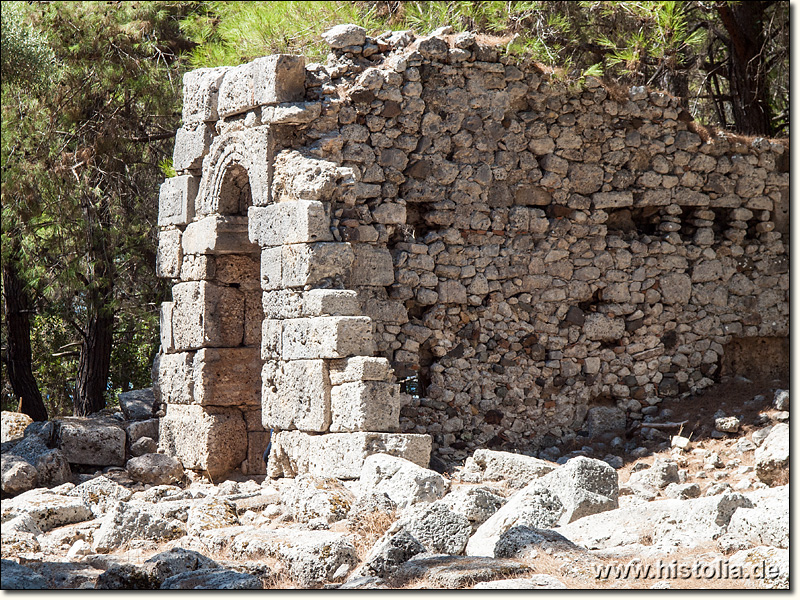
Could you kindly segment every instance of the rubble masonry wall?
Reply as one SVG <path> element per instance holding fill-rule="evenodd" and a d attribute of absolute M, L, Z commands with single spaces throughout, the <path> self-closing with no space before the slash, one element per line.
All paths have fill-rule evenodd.
<path fill-rule="evenodd" d="M 781 143 L 719 135 L 705 139 L 674 97 L 640 88 L 614 92 L 594 78 L 570 84 L 480 43 L 470 33 L 415 39 L 405 31 L 370 40 L 354 27 L 333 41 L 327 65 L 305 64 L 301 57 L 273 55 L 236 68 L 205 69 L 188 73 L 184 81 L 184 124 L 176 139 L 174 166 L 179 175 L 164 182 L 160 197 L 158 274 L 173 281 L 173 299 L 162 308 L 162 348 L 156 392 L 167 405 L 160 443 L 189 467 L 221 473 L 241 465 L 245 472 L 264 472 L 260 455 L 274 427 L 271 476 L 309 472 L 354 477 L 365 455 L 385 450 L 425 464 L 432 445 L 441 458 L 458 461 L 480 446 L 532 451 L 572 436 L 581 428 L 600 430 L 609 413 L 635 423 L 646 406 L 707 387 L 718 377 L 726 346 L 739 339 L 766 340 L 788 338 L 788 152 Z"/>

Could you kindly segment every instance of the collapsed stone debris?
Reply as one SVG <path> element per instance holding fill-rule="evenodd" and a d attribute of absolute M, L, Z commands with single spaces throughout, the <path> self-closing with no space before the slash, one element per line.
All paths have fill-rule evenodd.
<path fill-rule="evenodd" d="M 582 429 L 595 436 L 637 425 L 662 398 L 691 394 L 710 386 L 725 366 L 784 350 L 788 332 L 788 153 L 782 143 L 705 132 L 673 96 L 639 87 L 617 91 L 590 77 L 573 84 L 479 42 L 475 35 L 441 32 L 422 38 L 398 31 L 372 40 L 357 26 L 342 26 L 325 35 L 332 49 L 327 64 L 306 64 L 302 56 L 274 55 L 237 67 L 196 70 L 185 75 L 183 125 L 177 135 L 173 162 L 177 175 L 164 182 L 160 194 L 158 274 L 172 282 L 172 301 L 164 303 L 156 393 L 166 405 L 159 443 L 188 467 L 217 477 L 233 469 L 262 474 L 262 456 L 273 428 L 270 477 L 309 473 L 354 479 L 368 454 L 389 453 L 427 466 L 431 449 L 439 459 L 457 462 L 481 447 L 534 450 L 562 442 Z"/>

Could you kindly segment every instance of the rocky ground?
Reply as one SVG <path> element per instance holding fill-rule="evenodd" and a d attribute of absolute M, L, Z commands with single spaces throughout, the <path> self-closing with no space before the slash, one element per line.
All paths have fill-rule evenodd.
<path fill-rule="evenodd" d="M 636 429 L 592 438 L 580 431 L 571 446 L 546 448 L 538 457 L 480 449 L 462 465 L 449 465 L 442 474 L 387 455 L 370 456 L 356 482 L 305 476 L 293 480 L 238 476 L 216 484 L 184 471 L 168 457 L 138 449 L 125 465 L 96 470 L 78 467 L 67 443 L 62 449 L 47 448 L 48 429 L 37 423 L 15 432 L 10 414 L 3 415 L 2 589 L 70 589 L 465 588 L 488 589 L 616 588 L 787 588 L 789 584 L 788 392 L 784 381 L 756 383 L 739 378 L 723 382 L 700 397 L 659 404 Z"/>

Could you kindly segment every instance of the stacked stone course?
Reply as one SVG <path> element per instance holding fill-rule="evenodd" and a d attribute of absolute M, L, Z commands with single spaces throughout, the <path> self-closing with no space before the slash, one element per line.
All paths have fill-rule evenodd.
<path fill-rule="evenodd" d="M 192 468 L 223 471 L 243 462 L 247 472 L 257 472 L 268 429 L 276 427 L 270 476 L 310 471 L 352 478 L 368 453 L 389 451 L 425 464 L 432 434 L 438 455 L 456 460 L 485 445 L 530 450 L 575 437 L 593 405 L 612 404 L 633 423 L 664 397 L 698 392 L 714 381 L 727 345 L 738 338 L 781 339 L 788 337 L 788 168 L 783 144 L 721 135 L 704 139 L 675 98 L 639 87 L 614 94 L 593 77 L 571 85 L 476 41 L 474 35 L 438 33 L 418 40 L 407 31 L 372 38 L 350 25 L 325 35 L 332 49 L 327 65 L 305 65 L 301 57 L 271 56 L 240 67 L 193 71 L 184 78 L 184 125 L 177 137 L 174 163 L 178 175 L 163 184 L 160 202 L 159 276 L 174 279 L 173 302 L 163 305 L 159 385 L 168 409 L 162 424 L 162 444 L 183 458 L 196 454 Z M 198 443 L 190 422 L 203 423 L 206 438 Z"/>

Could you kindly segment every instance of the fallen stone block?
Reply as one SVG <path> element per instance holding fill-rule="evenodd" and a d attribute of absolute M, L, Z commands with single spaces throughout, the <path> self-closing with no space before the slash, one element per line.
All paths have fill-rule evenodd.
<path fill-rule="evenodd" d="M 400 508 L 404 508 L 420 502 L 432 502 L 441 498 L 446 494 L 449 484 L 443 477 L 434 471 L 424 468 L 413 462 L 403 458 L 382 453 L 368 456 L 363 464 L 359 478 L 360 494 L 384 493 Z"/>
<path fill-rule="evenodd" d="M 424 578 L 428 585 L 448 589 L 460 589 L 478 582 L 488 581 L 525 575 L 532 572 L 531 568 L 522 563 L 512 560 L 470 556 L 465 557 L 444 555 L 433 555 L 425 553 L 414 557 L 402 565 L 395 574 L 393 582 L 399 585 L 403 585 L 415 580 Z"/>
<path fill-rule="evenodd" d="M 125 462 L 125 456 L 126 434 L 119 422 L 109 418 L 97 417 L 65 417 L 55 421 L 58 441 L 57 445 L 69 463 L 85 465 L 114 466 L 122 466 Z"/>
<path fill-rule="evenodd" d="M 135 390 L 120 393 L 118 397 L 121 410 L 126 420 L 132 421 L 147 420 L 153 418 L 153 407 L 155 400 L 152 388 L 144 388 L 146 389 Z"/>
<path fill-rule="evenodd" d="M 772 484 L 789 465 L 790 435 L 789 425 L 785 423 L 780 423 L 772 427 L 767 436 L 755 452 L 754 457 L 755 461 L 756 473 L 760 480 L 768 484 Z"/>
<path fill-rule="evenodd" d="M 79 498 L 57 494 L 45 489 L 34 489 L 2 502 L 2 522 L 4 523 L 18 516 L 25 514 L 29 516 L 41 530 L 45 532 L 64 525 L 88 520 L 92 518 L 92 512 L 89 506 Z"/>
<path fill-rule="evenodd" d="M 11 560 L 2 559 L 2 584 L 0 587 L 5 590 L 32 590 L 51 589 L 45 578 L 28 567 Z"/>
<path fill-rule="evenodd" d="M 315 519 L 323 519 L 329 523 L 339 521 L 347 517 L 354 499 L 353 493 L 342 485 L 340 481 L 336 479 L 305 474 L 297 477 L 291 485 L 286 487 L 281 495 L 281 501 L 289 510 L 296 522 L 306 523 Z"/>
<path fill-rule="evenodd" d="M 15 444 L 11 452 L 5 453 L 2 458 L 3 470 L 3 490 L 9 493 L 19 493 L 35 487 L 55 487 L 71 480 L 72 472 L 66 457 L 61 450 L 48 447 L 43 438 L 28 430 L 28 434 L 20 441 Z M 28 463 L 30 468 L 26 467 L 23 463 Z"/>
<path fill-rule="evenodd" d="M 430 460 L 431 440 L 429 435 L 378 433 L 354 433 L 313 435 L 297 431 L 282 431 L 274 434 L 272 450 L 269 458 L 268 475 L 273 478 L 282 477 L 293 477 L 303 473 L 320 476 L 335 477 L 339 479 L 359 479 L 366 457 L 375 454 L 388 454 L 401 457 L 420 466 L 427 466 Z"/>
<path fill-rule="evenodd" d="M 614 509 L 619 507 L 619 484 L 616 470 L 603 461 L 583 456 L 578 456 L 569 460 L 561 468 L 542 477 L 538 482 L 556 494 L 564 507 L 564 512 L 559 522 L 564 525 L 587 516 Z"/>
<path fill-rule="evenodd" d="M 33 423 L 33 419 L 29 416 L 23 413 L 7 411 L 0 412 L 0 420 L 2 428 L 2 432 L 0 439 L 4 444 L 10 441 L 20 439 L 24 436 L 25 429 L 29 424 Z"/>
<path fill-rule="evenodd" d="M 465 486 L 452 491 L 436 502 L 459 514 L 465 516 L 472 525 L 473 531 L 501 508 L 507 502 L 506 498 L 498 495 L 489 488 L 480 486 L 475 487 Z"/>
<path fill-rule="evenodd" d="M 104 476 L 98 476 L 71 489 L 66 495 L 77 498 L 83 503 L 89 507 L 93 515 L 99 516 L 105 513 L 109 507 L 117 501 L 126 501 L 130 499 L 132 495 L 131 491 Z"/>
<path fill-rule="evenodd" d="M 226 499 L 213 497 L 204 499 L 198 502 L 192 503 L 188 511 L 187 520 L 187 533 L 193 534 L 210 529 L 216 529 L 240 525 L 237 513 L 237 507 L 235 503 Z"/>
<path fill-rule="evenodd" d="M 3 494 L 14 495 L 22 493 L 35 488 L 38 478 L 38 473 L 35 467 L 26 460 L 21 457 L 11 453 L 4 453 L 0 459 L 0 469 L 2 473 L 2 490 Z"/>
<path fill-rule="evenodd" d="M 485 449 L 477 449 L 472 456 L 466 459 L 465 466 L 465 471 L 481 473 L 483 481 L 494 481 L 507 480 L 513 488 L 522 488 L 532 480 L 542 476 L 556 469 L 558 465 L 554 463 L 533 457 L 506 452 L 496 451 Z"/>
<path fill-rule="evenodd" d="M 387 530 L 386 535 L 393 535 L 400 531 L 405 531 L 422 544 L 426 552 L 457 555 L 463 552 L 467 542 L 472 533 L 472 526 L 466 517 L 450 510 L 444 504 L 434 503 L 425 503 L 416 505 L 407 511 Z"/>
<path fill-rule="evenodd" d="M 260 590 L 264 587 L 260 578 L 250 574 L 228 569 L 205 569 L 175 575 L 165 580 L 159 589 L 170 590 Z"/>
<path fill-rule="evenodd" d="M 175 457 L 162 454 L 150 453 L 129 459 L 126 465 L 126 470 L 132 479 L 139 482 L 156 485 L 164 485 L 183 480 L 184 474 L 181 464 Z"/>
<path fill-rule="evenodd" d="M 107 553 L 132 540 L 144 540 L 162 542 L 179 538 L 186 534 L 185 522 L 176 518 L 176 508 L 168 505 L 172 503 L 157 504 L 126 502 L 115 502 L 103 518 L 100 528 L 94 533 L 92 545 L 92 549 L 97 553 Z M 185 503 L 180 503 L 185 512 Z"/>
<path fill-rule="evenodd" d="M 565 584 L 553 576 L 544 574 L 539 574 L 524 578 L 501 579 L 485 582 L 481 582 L 473 586 L 472 589 L 479 590 L 510 589 L 514 590 L 523 589 L 538 589 L 542 590 L 549 589 L 568 589 Z"/>

